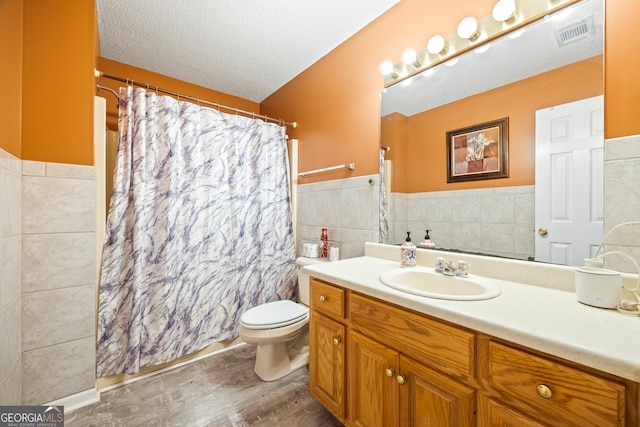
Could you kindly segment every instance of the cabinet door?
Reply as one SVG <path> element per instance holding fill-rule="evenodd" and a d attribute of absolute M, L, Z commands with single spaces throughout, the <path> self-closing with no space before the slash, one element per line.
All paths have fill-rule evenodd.
<path fill-rule="evenodd" d="M 340 419 L 344 421 L 345 413 L 345 358 L 346 354 L 345 345 L 345 326 L 312 310 L 310 322 L 310 337 L 309 372 L 310 393 L 330 411 Z"/>
<path fill-rule="evenodd" d="M 474 389 L 448 377 L 434 371 L 402 355 L 400 363 L 400 372 L 402 385 L 400 387 L 400 426 L 460 427 L 475 426 L 476 394 Z"/>
<path fill-rule="evenodd" d="M 478 413 L 478 427 L 547 427 L 546 425 L 532 419 L 521 413 L 485 396 L 479 396 Z"/>
<path fill-rule="evenodd" d="M 349 369 L 349 401 L 351 425 L 365 427 L 394 427 L 398 425 L 399 419 L 398 414 L 399 400 L 397 377 L 399 361 L 399 356 L 397 352 L 357 332 L 351 332 L 350 338 Z"/>

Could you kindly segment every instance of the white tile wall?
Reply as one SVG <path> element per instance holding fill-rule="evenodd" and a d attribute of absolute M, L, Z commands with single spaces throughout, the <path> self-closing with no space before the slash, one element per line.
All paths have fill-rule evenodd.
<path fill-rule="evenodd" d="M 605 233 L 619 224 L 631 221 L 640 221 L 640 135 L 605 140 Z M 606 240 L 605 251 L 620 251 L 634 258 L 635 262 L 640 264 L 640 226 L 625 226 L 613 231 Z M 619 271 L 636 272 L 636 267 L 624 256 L 613 255 L 605 258 L 605 266 Z"/>
<path fill-rule="evenodd" d="M 21 307 L 22 246 L 21 222 L 22 214 L 22 192 L 21 161 L 0 148 L 0 326 L 0 405 L 21 405 L 22 384 Z"/>
<path fill-rule="evenodd" d="M 90 232 L 82 233 L 57 233 L 24 235 L 23 240 L 24 270 L 23 275 L 23 291 L 28 292 L 85 285 L 91 283 L 95 280 L 96 260 L 86 255 L 95 253 L 95 233 Z M 42 262 L 42 255 L 46 253 L 47 262 Z"/>
<path fill-rule="evenodd" d="M 379 234 L 378 216 L 379 208 L 379 175 L 368 176 L 298 185 L 297 202 L 297 247 L 300 248 L 303 241 L 307 239 L 319 239 L 322 227 L 328 228 L 328 239 L 340 241 L 340 259 L 364 255 L 364 242 L 369 241 L 378 242 Z"/>
<path fill-rule="evenodd" d="M 438 247 L 450 248 L 520 259 L 526 259 L 534 256 L 534 186 L 520 186 L 489 189 L 446 191 L 404 194 L 392 192 L 390 207 L 390 233 L 393 243 L 402 243 L 406 238 L 406 232 L 410 231 L 412 240 L 416 244 L 423 240 L 427 229 L 431 230 L 429 234 Z"/>
<path fill-rule="evenodd" d="M 95 320 L 96 316 L 95 205 L 95 168 L 87 166 L 25 161 L 23 165 L 22 190 L 22 260 L 23 264 L 22 279 L 22 392 L 23 404 L 33 405 L 55 400 L 93 388 L 95 384 Z"/>
<path fill-rule="evenodd" d="M 85 338 L 44 347 L 30 351 L 25 351 L 23 355 L 23 402 L 30 405 L 53 401 L 95 387 L 95 336 Z"/>

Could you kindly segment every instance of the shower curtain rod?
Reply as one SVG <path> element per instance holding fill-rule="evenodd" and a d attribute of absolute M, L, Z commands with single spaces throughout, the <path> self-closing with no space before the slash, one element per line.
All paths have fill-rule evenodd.
<path fill-rule="evenodd" d="M 281 119 L 272 118 L 268 116 L 242 110 L 234 107 L 230 107 L 219 103 L 211 102 L 197 98 L 181 94 L 177 92 L 159 88 L 159 87 L 133 81 L 133 80 L 107 74 L 95 69 L 95 77 L 101 77 L 122 82 L 131 85 L 141 87 L 177 97 L 178 99 L 182 98 L 200 104 L 212 106 L 218 109 L 224 109 L 249 116 L 254 118 L 258 118 L 277 123 L 281 125 L 287 125 L 296 128 L 298 123 L 294 122 L 287 122 Z M 97 89 L 108 89 L 102 86 L 97 85 Z"/>

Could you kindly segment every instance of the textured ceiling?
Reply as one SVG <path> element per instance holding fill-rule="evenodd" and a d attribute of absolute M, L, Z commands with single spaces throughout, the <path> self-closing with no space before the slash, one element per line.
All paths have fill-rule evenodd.
<path fill-rule="evenodd" d="M 102 57 L 131 65 L 253 101 L 260 102 L 350 37 L 400 0 L 393 0 L 139 0 L 97 0 L 99 33 Z"/>

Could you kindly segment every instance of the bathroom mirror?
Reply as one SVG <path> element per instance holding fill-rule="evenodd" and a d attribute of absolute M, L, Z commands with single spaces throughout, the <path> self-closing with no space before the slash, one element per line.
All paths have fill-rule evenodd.
<path fill-rule="evenodd" d="M 416 178 L 426 185 L 435 161 L 441 174 L 447 158 L 421 158 L 422 166 L 416 166 L 418 154 L 397 141 L 400 132 L 389 131 L 392 116 L 406 118 L 445 106 L 461 104 L 466 100 L 492 90 L 577 64 L 586 63 L 598 69 L 592 72 L 594 87 L 585 88 L 585 92 L 594 94 L 586 97 L 603 94 L 602 70 L 603 38 L 603 0 L 582 0 L 547 17 L 498 38 L 385 89 L 381 95 L 381 121 L 382 133 L 381 146 L 392 146 L 388 156 L 392 161 L 391 190 L 389 213 L 390 243 L 400 243 L 406 231 L 412 231 L 414 244 L 421 241 L 426 227 L 433 228 L 431 236 L 438 247 L 477 253 L 526 259 L 534 254 L 533 202 L 515 207 L 515 216 L 532 218 L 526 231 L 520 230 L 520 234 L 527 233 L 519 251 L 484 250 L 481 245 L 471 249 L 456 247 L 451 228 L 442 231 L 449 234 L 441 246 L 438 240 L 438 231 L 430 222 L 427 213 L 411 211 L 421 207 L 412 197 L 418 193 L 425 194 L 453 190 L 472 189 L 488 191 L 493 187 L 500 188 L 530 187 L 534 192 L 533 172 L 526 178 L 512 184 L 499 180 L 488 180 L 465 187 L 443 185 L 434 189 L 422 189 L 416 183 Z M 517 143 L 522 143 L 522 136 L 511 133 L 511 180 L 523 169 L 514 170 Z M 452 129 L 478 124 L 473 122 L 476 111 L 455 111 L 461 125 Z M 442 135 L 419 143 L 445 145 L 446 137 L 443 131 Z M 456 207 L 469 210 L 469 218 L 479 206 L 459 204 L 448 208 L 455 211 Z M 531 151 L 527 159 L 519 159 L 533 169 L 535 152 Z M 512 115 L 506 112 L 482 121 L 496 120 Z M 516 103 L 523 105 L 528 103 L 527 99 L 518 96 Z M 486 116 L 495 108 L 495 104 L 486 105 Z M 534 151 L 535 141 L 532 137 L 527 143 Z M 572 78 L 565 78 L 566 86 L 572 86 Z M 410 212 L 393 212 L 398 206 Z M 389 134 L 397 142 L 389 144 Z M 403 131 L 412 132 L 412 126 L 408 126 Z M 535 109 L 529 113 L 535 118 Z M 469 228 L 475 227 L 470 220 Z M 565 102 L 582 99 L 578 97 Z M 439 181 L 447 178 L 438 176 Z M 471 200 L 478 202 L 474 195 Z M 476 223 L 476 228 L 484 226 Z M 429 205 L 432 212 L 434 205 Z"/>

